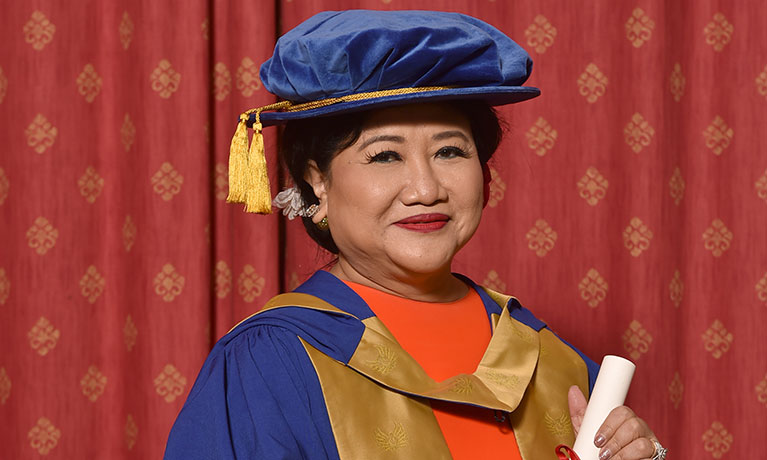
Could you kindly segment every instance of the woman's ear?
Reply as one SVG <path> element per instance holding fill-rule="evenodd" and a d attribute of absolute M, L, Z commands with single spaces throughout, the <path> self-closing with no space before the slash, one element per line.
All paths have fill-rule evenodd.
<path fill-rule="evenodd" d="M 317 213 L 312 216 L 312 222 L 317 223 L 325 217 L 327 217 L 327 179 L 326 175 L 322 173 L 314 160 L 309 160 L 304 176 L 304 180 L 310 185 L 319 201 L 319 208 Z"/>

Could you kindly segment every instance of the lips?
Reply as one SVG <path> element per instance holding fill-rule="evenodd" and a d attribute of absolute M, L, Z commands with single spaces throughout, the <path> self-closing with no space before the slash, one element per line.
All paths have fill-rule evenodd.
<path fill-rule="evenodd" d="M 439 230 L 445 226 L 449 220 L 449 216 L 439 213 L 430 213 L 428 214 L 422 214 L 408 217 L 399 221 L 395 222 L 396 226 L 412 231 L 426 233 Z"/>

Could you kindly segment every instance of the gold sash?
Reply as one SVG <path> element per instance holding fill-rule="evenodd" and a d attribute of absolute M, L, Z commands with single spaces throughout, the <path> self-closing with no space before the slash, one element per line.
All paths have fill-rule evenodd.
<path fill-rule="evenodd" d="M 513 429 L 523 460 L 553 459 L 555 447 L 560 444 L 572 445 L 574 441 L 567 400 L 568 388 L 575 383 L 588 395 L 588 370 L 579 355 L 546 328 L 538 332 L 511 317 L 507 310 L 512 297 L 485 290 L 503 309 L 500 315 L 493 315 L 494 331 L 484 356 L 473 374 L 459 374 L 441 382 L 432 380 L 414 359 L 402 348 L 380 320 L 373 316 L 364 320 L 364 333 L 348 365 L 336 361 L 302 340 L 319 378 L 332 428 L 341 459 L 451 459 L 450 453 L 431 409 L 429 399 L 465 403 L 510 413 Z M 313 296 L 299 293 L 288 293 L 273 298 L 262 311 L 289 306 L 295 306 L 353 316 Z"/>

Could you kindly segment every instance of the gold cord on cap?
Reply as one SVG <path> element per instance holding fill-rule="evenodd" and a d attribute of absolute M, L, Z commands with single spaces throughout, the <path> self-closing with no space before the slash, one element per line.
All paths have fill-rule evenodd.
<path fill-rule="evenodd" d="M 250 110 L 242 113 L 230 145 L 229 168 L 229 193 L 227 197 L 227 202 L 234 203 L 244 203 L 246 207 L 245 211 L 252 213 L 271 214 L 271 195 L 266 163 L 260 115 L 262 111 L 281 110 L 290 112 L 303 111 L 327 106 L 342 102 L 356 101 L 405 94 L 410 94 L 449 89 L 452 87 L 435 86 L 431 87 L 401 88 L 361 93 L 295 104 L 289 101 L 283 101 Z M 252 127 L 254 131 L 253 138 L 248 149 L 247 122 L 251 114 L 255 114 L 255 121 Z"/>

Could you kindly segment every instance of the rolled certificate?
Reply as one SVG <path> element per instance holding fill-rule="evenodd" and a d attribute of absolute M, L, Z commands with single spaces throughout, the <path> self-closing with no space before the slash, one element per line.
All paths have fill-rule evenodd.
<path fill-rule="evenodd" d="M 594 441 L 597 431 L 611 411 L 624 403 L 636 366 L 631 362 L 618 356 L 606 355 L 603 360 L 577 437 L 573 449 L 578 455 L 581 460 L 598 460 L 599 450 L 595 445 Z"/>

